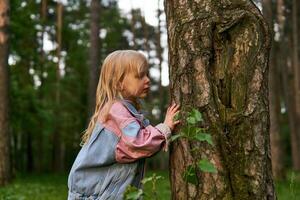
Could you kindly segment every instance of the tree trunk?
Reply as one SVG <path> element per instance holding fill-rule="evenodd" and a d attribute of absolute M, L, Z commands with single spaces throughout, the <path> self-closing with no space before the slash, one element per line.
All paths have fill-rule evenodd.
<path fill-rule="evenodd" d="M 293 111 L 294 113 L 294 130 L 291 134 L 291 142 L 292 152 L 293 166 L 294 170 L 300 171 L 300 155 L 299 157 L 300 149 L 300 145 L 299 147 L 300 139 L 300 123 L 299 125 L 300 117 L 300 72 L 299 67 L 298 40 L 298 21 L 297 12 L 298 7 L 297 4 L 297 0 L 293 0 L 292 11 L 292 37 L 293 51 L 292 55 L 293 71 L 294 80 L 293 78 L 294 87 L 293 85 L 294 91 L 294 106 L 295 110 Z"/>
<path fill-rule="evenodd" d="M 160 3 L 159 4 L 160 0 L 158 0 L 158 4 L 157 17 L 158 21 L 157 34 L 157 43 L 156 50 L 157 56 L 159 63 L 158 62 L 159 70 L 159 91 L 159 95 L 160 103 L 159 107 L 160 111 L 160 121 L 163 121 L 164 117 L 162 113 L 163 113 L 165 105 L 164 97 L 165 95 L 164 89 L 162 85 L 162 72 L 163 54 L 163 49 L 161 45 L 161 21 L 160 16 L 161 18 L 162 11 L 159 7 Z"/>
<path fill-rule="evenodd" d="M 40 103 L 40 106 L 41 104 L 43 109 L 44 101 L 44 90 L 45 80 L 44 75 L 46 59 L 46 56 L 43 48 L 44 44 L 44 37 L 46 25 L 47 13 L 47 0 L 42 0 L 41 3 L 41 19 L 40 17 L 42 27 L 40 41 L 41 41 L 40 46 L 40 78 L 41 84 L 39 88 L 39 92 L 38 95 Z M 38 147 L 36 163 L 36 167 L 37 172 L 42 172 L 43 168 L 44 160 L 45 159 L 44 152 L 43 135 L 44 137 L 44 120 L 42 117 L 40 120 L 39 128 L 40 134 L 38 134 L 37 139 L 37 143 Z"/>
<path fill-rule="evenodd" d="M 137 50 L 137 46 L 136 35 L 136 30 L 135 26 L 136 22 L 136 18 L 135 15 L 134 10 L 135 9 L 131 8 L 131 16 L 130 25 L 132 34 L 133 48 L 132 46 L 133 50 Z"/>
<path fill-rule="evenodd" d="M 64 147 L 64 141 L 62 140 L 62 136 L 60 124 L 61 113 L 60 112 L 60 81 L 61 77 L 60 72 L 61 54 L 62 38 L 62 23 L 63 5 L 61 1 L 57 1 L 57 24 L 56 37 L 57 47 L 56 52 L 58 60 L 57 64 L 56 75 L 56 95 L 55 93 L 56 111 L 56 120 L 53 138 L 53 162 L 54 171 L 63 171 L 64 167 L 64 151 L 63 153 Z"/>
<path fill-rule="evenodd" d="M 1 0 L 0 3 L 0 186 L 5 185 L 9 182 L 11 177 L 10 164 L 10 145 L 9 122 L 9 79 L 8 58 L 8 52 L 9 46 L 8 42 L 9 36 L 8 32 L 9 14 L 9 1 L 5 0 Z"/>
<path fill-rule="evenodd" d="M 88 110 L 89 117 L 91 117 L 94 112 L 95 108 L 96 92 L 97 85 L 98 83 L 100 59 L 100 53 L 99 55 L 100 45 L 99 33 L 100 25 L 99 27 L 100 19 L 100 14 L 99 16 L 101 4 L 100 6 L 100 0 L 93 0 L 91 1 L 90 10 L 91 14 L 90 31 L 90 49 L 89 56 L 90 54 L 89 73 L 88 99 L 89 111 Z"/>
<path fill-rule="evenodd" d="M 272 165 L 272 169 L 274 177 L 278 178 L 282 177 L 283 173 L 282 150 L 280 142 L 280 112 L 281 114 L 280 107 L 280 93 L 277 92 L 280 91 L 279 83 L 280 85 L 280 78 L 279 73 L 275 55 L 277 51 L 276 50 L 277 45 L 274 39 L 275 34 L 274 31 L 273 13 L 272 8 L 272 0 L 263 0 L 263 13 L 265 17 L 269 24 L 269 26 L 272 32 L 271 43 L 272 41 L 272 46 L 270 54 L 269 65 L 269 93 L 270 125 L 270 141 L 271 145 Z"/>
<path fill-rule="evenodd" d="M 268 95 L 268 59 L 270 47 L 270 32 L 259 11 L 251 1 L 234 0 L 218 1 L 203 0 L 195 1 L 185 1 L 173 0 L 165 2 L 165 6 L 167 18 L 169 50 L 171 96 L 174 101 L 181 104 L 181 109 L 183 114 L 191 107 L 196 108 L 203 113 L 205 123 L 203 124 L 211 134 L 215 145 L 213 147 L 184 139 L 180 139 L 171 146 L 170 159 L 170 173 L 172 192 L 172 199 L 218 199 L 252 199 L 276 199 L 274 189 L 272 177 L 270 153 Z M 185 181 L 182 176 L 189 165 L 194 163 L 205 157 L 213 163 L 217 169 L 217 174 L 204 173 L 197 170 L 198 183 L 194 185 Z"/>

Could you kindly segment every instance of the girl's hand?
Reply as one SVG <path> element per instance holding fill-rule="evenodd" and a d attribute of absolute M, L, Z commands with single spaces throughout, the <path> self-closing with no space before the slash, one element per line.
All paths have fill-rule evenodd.
<path fill-rule="evenodd" d="M 164 123 L 165 124 L 171 129 L 171 132 L 175 127 L 176 125 L 180 123 L 180 120 L 174 121 L 176 119 L 174 119 L 176 115 L 180 112 L 179 109 L 180 106 L 175 104 L 174 102 L 172 105 L 168 107 L 165 118 Z"/>

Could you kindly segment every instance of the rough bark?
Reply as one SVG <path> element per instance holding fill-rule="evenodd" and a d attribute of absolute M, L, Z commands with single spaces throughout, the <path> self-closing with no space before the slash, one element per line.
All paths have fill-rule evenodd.
<path fill-rule="evenodd" d="M 272 41 L 269 63 L 269 98 L 270 120 L 270 141 L 271 145 L 272 167 L 272 171 L 275 178 L 279 178 L 283 176 L 283 167 L 282 152 L 283 152 L 280 140 L 280 93 L 277 92 L 280 91 L 280 78 L 277 64 L 275 55 L 278 49 L 276 43 L 274 39 L 275 34 L 274 31 L 274 27 L 272 5 L 272 0 L 263 0 L 263 13 L 267 21 L 272 32 L 271 43 Z"/>
<path fill-rule="evenodd" d="M 8 32 L 9 14 L 9 1 L 5 0 L 1 0 L 0 3 L 0 186 L 5 185 L 10 181 L 11 174 L 10 167 L 10 145 L 9 122 L 9 79 L 8 58 L 8 52 L 9 46 L 8 42 L 9 36 Z"/>
<path fill-rule="evenodd" d="M 170 173 L 172 192 L 172 199 L 198 199 L 202 200 L 213 199 L 252 199 L 276 199 L 274 191 L 271 168 L 269 132 L 268 85 L 268 61 L 270 46 L 270 34 L 262 15 L 252 2 L 247 0 L 223 0 L 219 1 L 203 0 L 192 1 L 178 0 L 166 0 L 165 5 L 167 20 L 169 51 L 170 81 L 171 95 L 172 99 L 181 104 L 183 114 L 190 106 L 202 111 L 205 122 L 203 126 L 207 127 L 213 138 L 215 146 L 211 147 L 201 143 L 180 139 L 172 145 L 170 156 Z M 208 158 L 216 167 L 218 171 L 215 175 L 197 171 L 198 184 L 194 185 L 184 181 L 182 176 L 189 165 L 204 157 Z M 192 151 L 196 147 L 200 149 L 196 151 Z"/>
<path fill-rule="evenodd" d="M 100 67 L 99 69 L 100 61 L 100 40 L 99 35 L 100 25 L 100 9 L 101 5 L 99 0 L 92 0 L 90 6 L 91 17 L 90 22 L 90 50 L 89 54 L 90 58 L 89 67 L 89 76 L 88 97 L 88 105 L 89 109 L 88 111 L 90 117 L 94 113 L 95 107 L 96 94 L 96 90 L 98 82 L 99 73 Z"/>

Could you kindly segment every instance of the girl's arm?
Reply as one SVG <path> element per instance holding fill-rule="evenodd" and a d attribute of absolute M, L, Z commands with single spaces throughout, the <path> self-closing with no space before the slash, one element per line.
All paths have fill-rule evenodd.
<path fill-rule="evenodd" d="M 117 124 L 120 131 L 120 140 L 116 147 L 115 154 L 117 162 L 123 163 L 127 163 L 132 162 L 141 158 L 149 157 L 156 153 L 162 148 L 167 149 L 167 141 L 171 134 L 171 130 L 167 124 L 163 123 L 156 126 L 149 125 L 144 127 L 140 121 L 132 115 L 122 103 L 118 102 L 112 105 L 110 113 L 111 119 Z"/>

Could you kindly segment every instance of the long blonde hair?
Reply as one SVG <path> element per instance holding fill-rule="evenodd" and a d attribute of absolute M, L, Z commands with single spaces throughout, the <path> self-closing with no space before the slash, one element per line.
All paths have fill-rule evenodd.
<path fill-rule="evenodd" d="M 96 102 L 95 111 L 91 118 L 89 124 L 82 137 L 82 144 L 85 144 L 89 139 L 91 135 L 99 116 L 101 111 L 101 121 L 105 122 L 108 118 L 108 114 L 111 107 L 114 102 L 118 99 L 122 99 L 122 95 L 119 88 L 120 83 L 128 73 L 133 72 L 139 75 L 143 71 L 147 70 L 148 66 L 147 60 L 144 55 L 136 51 L 132 50 L 118 50 L 111 53 L 107 56 L 103 62 L 101 69 L 99 80 L 96 93 Z"/>

